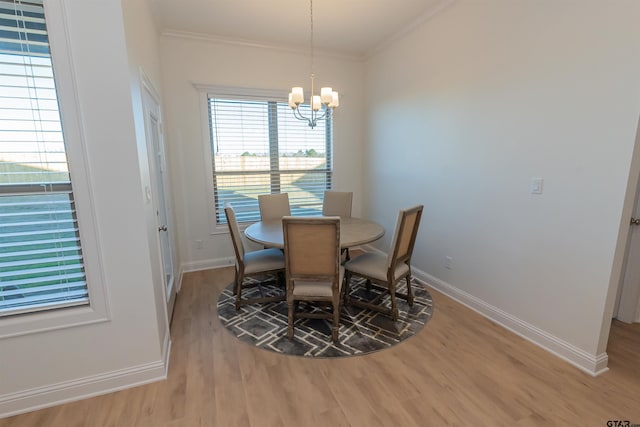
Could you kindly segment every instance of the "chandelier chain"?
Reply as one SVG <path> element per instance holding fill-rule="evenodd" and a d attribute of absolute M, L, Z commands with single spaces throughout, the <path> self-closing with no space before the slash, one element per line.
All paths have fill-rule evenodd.
<path fill-rule="evenodd" d="M 313 0 L 310 0 L 310 50 L 311 56 L 310 60 L 311 74 L 311 83 L 312 87 L 311 89 L 311 93 L 313 96 L 314 86 L 314 82 L 315 78 L 314 71 L 314 36 L 313 13 Z"/>

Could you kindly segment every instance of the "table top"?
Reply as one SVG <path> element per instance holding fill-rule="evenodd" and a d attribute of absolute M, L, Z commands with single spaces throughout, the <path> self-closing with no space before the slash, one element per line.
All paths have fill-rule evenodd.
<path fill-rule="evenodd" d="M 384 228 L 375 222 L 363 219 L 353 218 L 341 218 L 340 225 L 340 248 L 348 248 L 372 242 L 380 238 L 384 235 Z M 282 223 L 279 219 L 275 221 L 261 221 L 253 224 L 245 229 L 245 234 L 248 239 L 268 247 L 284 248 L 284 243 Z"/>

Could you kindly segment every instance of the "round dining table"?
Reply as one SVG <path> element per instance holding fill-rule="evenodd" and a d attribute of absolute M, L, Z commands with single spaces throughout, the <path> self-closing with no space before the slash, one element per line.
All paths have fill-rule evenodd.
<path fill-rule="evenodd" d="M 372 221 L 364 219 L 351 217 L 349 218 L 341 218 L 340 225 L 340 247 L 344 249 L 372 242 L 382 237 L 385 231 L 382 226 Z M 284 242 L 282 220 L 274 220 L 272 221 L 260 221 L 248 226 L 245 230 L 245 234 L 248 239 L 267 247 L 284 248 Z"/>

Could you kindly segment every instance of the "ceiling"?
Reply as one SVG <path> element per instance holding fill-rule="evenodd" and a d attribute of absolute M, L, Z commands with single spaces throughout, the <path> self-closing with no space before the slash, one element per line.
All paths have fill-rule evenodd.
<path fill-rule="evenodd" d="M 155 19 L 161 33 L 187 33 L 230 41 L 249 42 L 291 48 L 308 48 L 310 31 L 310 6 L 307 0 L 150 0 Z M 316 49 L 358 57 L 364 57 L 428 19 L 454 0 L 315 0 L 313 4 L 314 24 L 314 43 Z"/>

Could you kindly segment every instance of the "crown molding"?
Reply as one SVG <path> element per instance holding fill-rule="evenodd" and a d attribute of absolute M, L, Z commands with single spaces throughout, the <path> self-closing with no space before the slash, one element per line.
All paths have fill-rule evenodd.
<path fill-rule="evenodd" d="M 161 32 L 161 36 L 172 38 L 176 38 L 199 41 L 203 41 L 211 43 L 271 50 L 281 52 L 302 55 L 309 55 L 308 48 L 287 45 L 246 39 L 235 38 L 216 35 L 176 30 L 169 29 Z M 362 62 L 366 59 L 366 55 L 360 55 L 343 52 L 323 50 L 316 48 L 314 54 L 317 56 L 358 62 Z"/>
<path fill-rule="evenodd" d="M 364 59 L 366 60 L 404 38 L 416 29 L 444 10 L 452 5 L 457 0 L 442 0 L 437 6 L 427 11 L 405 26 L 405 27 L 364 54 Z"/>

